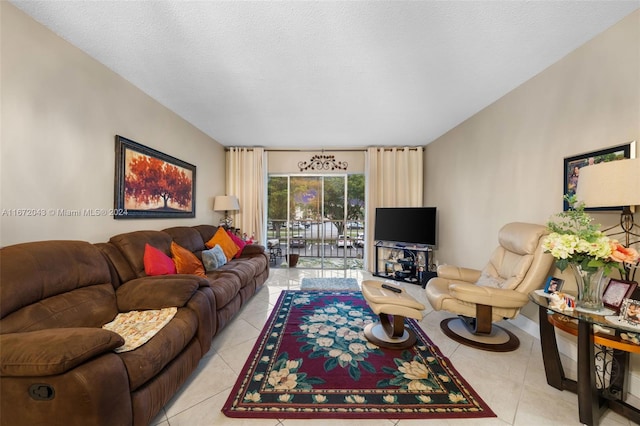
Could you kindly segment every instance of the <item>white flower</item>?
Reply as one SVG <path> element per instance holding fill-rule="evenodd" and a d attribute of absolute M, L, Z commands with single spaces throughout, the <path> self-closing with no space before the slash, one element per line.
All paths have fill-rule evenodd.
<path fill-rule="evenodd" d="M 457 403 L 460 402 L 465 401 L 465 399 L 463 395 L 459 393 L 450 393 L 448 396 L 450 401 L 453 403 Z"/>
<path fill-rule="evenodd" d="M 272 371 L 269 376 L 268 383 L 275 389 L 287 389 L 285 390 L 294 389 L 297 385 L 297 375 L 294 373 L 290 373 L 289 369 L 285 368 L 277 371 Z"/>
<path fill-rule="evenodd" d="M 431 403 L 431 401 L 432 401 L 430 396 L 422 395 L 418 395 L 417 397 L 420 402 L 425 403 Z"/>
<path fill-rule="evenodd" d="M 258 402 L 260 402 L 261 398 L 261 397 L 260 393 L 256 391 L 257 392 L 251 392 L 246 394 L 244 398 L 245 401 Z"/>
<path fill-rule="evenodd" d="M 349 349 L 352 353 L 357 354 L 365 353 L 368 351 L 367 350 L 366 346 L 360 343 L 353 343 L 349 344 Z"/>
<path fill-rule="evenodd" d="M 403 373 L 405 378 L 412 380 L 428 379 L 429 375 L 429 371 L 425 365 L 419 362 L 415 361 L 409 362 L 403 362 L 402 366 L 398 367 L 398 370 Z"/>
<path fill-rule="evenodd" d="M 347 353 L 343 353 L 337 358 L 341 361 L 345 363 L 350 363 L 353 358 L 351 354 Z"/>
<path fill-rule="evenodd" d="M 321 337 L 317 339 L 316 338 L 316 342 L 319 346 L 324 347 L 332 347 L 334 343 L 334 339 L 327 337 Z"/>
<path fill-rule="evenodd" d="M 352 403 L 361 404 L 366 402 L 366 398 L 362 396 L 358 395 L 351 395 L 345 397 L 345 402 L 350 403 Z"/>
<path fill-rule="evenodd" d="M 397 401 L 397 397 L 394 395 L 385 395 L 383 398 L 383 402 L 392 404 L 396 402 Z"/>
<path fill-rule="evenodd" d="M 319 403 L 323 403 L 327 402 L 327 397 L 323 395 L 319 394 L 317 395 L 313 395 L 312 398 L 314 402 Z"/>
<path fill-rule="evenodd" d="M 407 384 L 407 389 L 410 391 L 419 392 L 423 392 L 431 389 L 432 388 L 426 385 L 421 381 L 419 380 L 412 380 Z"/>

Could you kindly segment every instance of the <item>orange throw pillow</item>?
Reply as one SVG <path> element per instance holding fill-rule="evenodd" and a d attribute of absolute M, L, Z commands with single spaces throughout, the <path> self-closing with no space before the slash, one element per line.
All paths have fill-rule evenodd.
<path fill-rule="evenodd" d="M 176 267 L 172 259 L 160 250 L 146 243 L 145 246 L 145 251 L 143 257 L 145 272 L 148 276 L 176 274 Z"/>
<path fill-rule="evenodd" d="M 223 227 L 219 227 L 213 237 L 207 242 L 204 244 L 209 248 L 213 248 L 217 243 L 221 247 L 228 261 L 232 259 L 236 254 L 238 252 L 238 248 L 232 239 L 228 235 Z"/>
<path fill-rule="evenodd" d="M 178 274 L 193 274 L 202 276 L 206 276 L 203 265 L 197 257 L 192 252 L 172 241 L 171 244 L 171 251 Z"/>

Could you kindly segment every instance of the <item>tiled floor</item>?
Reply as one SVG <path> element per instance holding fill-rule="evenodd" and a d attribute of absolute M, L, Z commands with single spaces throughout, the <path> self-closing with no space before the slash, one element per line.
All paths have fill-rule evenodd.
<path fill-rule="evenodd" d="M 294 426 L 310 423 L 321 425 L 330 423 L 335 426 L 348 425 L 384 426 L 418 424 L 462 425 L 578 425 L 577 397 L 574 393 L 557 391 L 546 384 L 539 341 L 516 327 L 504 325 L 519 337 L 521 344 L 517 351 L 506 353 L 494 353 L 476 350 L 460 345 L 447 338 L 439 329 L 440 320 L 452 314 L 432 311 L 420 286 L 406 285 L 407 290 L 427 306 L 421 327 L 458 371 L 489 405 L 498 418 L 437 421 L 415 420 L 287 420 L 265 419 L 233 419 L 225 417 L 220 411 L 229 394 L 234 383 L 281 291 L 287 289 L 298 289 L 302 277 L 352 277 L 360 280 L 372 278 L 369 273 L 357 270 L 341 271 L 323 271 L 293 268 L 289 269 L 272 269 L 270 278 L 265 285 L 214 340 L 212 348 L 201 361 L 198 368 L 169 403 L 164 407 L 153 423 L 161 426 L 238 425 Z M 634 423 L 608 410 L 601 420 L 601 425 L 629 425 Z M 568 360 L 563 360 L 568 376 L 576 365 Z"/>

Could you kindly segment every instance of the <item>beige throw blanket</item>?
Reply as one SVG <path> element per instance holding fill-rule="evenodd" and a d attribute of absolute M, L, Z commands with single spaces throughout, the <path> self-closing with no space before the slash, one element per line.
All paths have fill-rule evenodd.
<path fill-rule="evenodd" d="M 158 310 L 133 311 L 118 314 L 113 321 L 104 325 L 102 328 L 112 331 L 122 336 L 125 340 L 125 344 L 113 350 L 118 353 L 134 350 L 145 343 L 164 327 L 175 315 L 177 311 L 177 307 L 171 307 Z"/>

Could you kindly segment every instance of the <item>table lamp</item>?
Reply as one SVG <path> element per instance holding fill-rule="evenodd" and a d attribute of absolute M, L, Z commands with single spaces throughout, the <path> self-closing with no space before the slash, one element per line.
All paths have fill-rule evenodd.
<path fill-rule="evenodd" d="M 634 223 L 634 215 L 631 209 L 632 206 L 640 205 L 640 159 L 627 159 L 615 161 L 605 162 L 583 167 L 580 170 L 578 185 L 576 193 L 577 199 L 584 202 L 586 207 L 614 207 L 619 206 L 622 210 L 620 222 L 620 226 L 625 236 L 624 243 L 626 247 L 639 241 L 632 241 L 632 237 L 640 237 L 633 228 L 638 229 L 638 225 Z"/>
<path fill-rule="evenodd" d="M 627 247 L 640 242 L 639 226 L 635 222 L 632 207 L 640 205 L 640 159 L 624 159 L 591 165 L 580 168 L 580 172 L 576 194 L 578 200 L 584 202 L 586 207 L 620 207 L 622 211 L 619 224 L 621 232 L 608 233 L 617 227 L 616 225 L 603 231 L 612 236 L 623 234 L 624 238 L 623 244 Z M 631 272 L 627 268 L 627 275 Z"/>
<path fill-rule="evenodd" d="M 236 211 L 240 210 L 239 202 L 237 197 L 226 195 L 221 196 L 216 196 L 214 202 L 214 211 L 225 211 L 225 216 L 220 222 L 220 226 L 224 226 L 228 228 L 232 227 L 233 223 L 233 220 L 228 214 L 229 211 Z"/>

